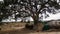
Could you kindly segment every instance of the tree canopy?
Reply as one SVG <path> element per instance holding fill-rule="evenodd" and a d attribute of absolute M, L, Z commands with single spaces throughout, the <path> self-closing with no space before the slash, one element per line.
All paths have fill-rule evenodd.
<path fill-rule="evenodd" d="M 54 12 L 53 13 L 53 15 L 55 11 L 56 10 L 52 9 L 53 11 L 50 10 L 50 8 L 54 7 L 55 9 L 59 9 L 60 8 L 58 3 L 56 1 L 52 1 L 50 0 L 46 1 L 42 0 L 44 1 L 40 0 L 4 0 L 4 3 L 1 4 L 0 2 L 0 17 L 1 15 L 0 19 L 4 19 L 8 18 L 8 17 L 13 15 L 14 13 L 15 17 L 15 21 L 18 17 L 23 17 L 24 18 L 30 16 L 32 17 L 35 23 L 36 24 L 39 20 L 40 16 L 39 18 L 39 14 L 45 13 L 44 14 L 47 16 L 45 17 L 49 17 L 48 13 L 47 15 L 46 12 L 47 11 L 50 13 Z M 42 16 L 41 15 L 41 17 L 42 17 Z"/>

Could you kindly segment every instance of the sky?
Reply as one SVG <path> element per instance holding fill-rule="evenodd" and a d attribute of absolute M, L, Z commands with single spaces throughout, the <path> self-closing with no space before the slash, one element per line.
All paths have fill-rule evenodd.
<path fill-rule="evenodd" d="M 0 0 L 0 1 L 4 1 L 2 0 Z"/>
<path fill-rule="evenodd" d="M 41 21 L 45 21 L 56 20 L 60 19 L 60 13 L 54 14 L 47 13 L 49 14 L 49 17 L 41 19 L 43 20 Z M 13 19 L 9 20 L 11 19 L 6 19 L 2 21 L 5 22 L 14 22 L 16 20 Z M 25 21 L 29 21 L 27 20 L 32 21 L 34 20 L 30 17 L 25 18 L 28 19 Z M 18 18 L 17 20 L 18 22 L 21 21 L 21 18 Z"/>
<path fill-rule="evenodd" d="M 56 20 L 60 19 L 60 13 L 56 13 L 58 14 L 49 14 L 49 17 L 43 19 L 43 21 L 55 20 Z"/>

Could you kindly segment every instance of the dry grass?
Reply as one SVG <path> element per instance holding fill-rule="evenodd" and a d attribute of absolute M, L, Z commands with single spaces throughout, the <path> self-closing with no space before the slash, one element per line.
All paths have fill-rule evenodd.
<path fill-rule="evenodd" d="M 57 31 L 53 32 L 45 32 L 47 31 L 43 32 L 41 31 L 37 32 L 36 30 L 31 30 L 24 28 L 26 23 L 10 23 L 6 24 L 5 22 L 5 24 L 0 26 L 1 30 L 0 29 L 0 34 L 58 34 L 56 33 L 60 34 L 60 32 L 55 32 Z M 38 24 L 38 30 L 40 30 L 43 28 L 40 28 L 44 26 L 42 24 Z"/>
<path fill-rule="evenodd" d="M 0 26 L 1 30 L 0 31 L 4 31 L 11 30 L 20 29 L 24 27 L 25 27 L 25 23 L 7 23 L 9 24 L 3 23 L 5 24 Z"/>

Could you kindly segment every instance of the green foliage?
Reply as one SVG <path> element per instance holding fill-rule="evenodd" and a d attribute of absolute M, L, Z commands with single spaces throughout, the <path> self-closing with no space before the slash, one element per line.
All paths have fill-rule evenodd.
<path fill-rule="evenodd" d="M 4 4 L 7 5 L 12 4 L 16 4 L 18 0 L 4 0 Z"/>
<path fill-rule="evenodd" d="M 6 19 L 7 18 L 9 13 L 8 12 L 5 7 L 7 6 L 3 3 L 1 4 L 0 2 L 0 21 L 1 23 L 2 19 Z M 7 15 L 7 13 L 8 13 L 8 14 Z"/>
<path fill-rule="evenodd" d="M 15 15 L 15 18 L 17 18 L 17 16 L 19 16 L 20 17 L 21 15 L 22 14 L 22 16 L 24 16 L 24 17 L 28 17 L 28 16 L 24 16 L 25 14 L 23 14 L 25 12 L 25 13 L 27 13 L 25 10 L 24 12 L 20 11 L 20 9 L 22 9 L 24 5 L 24 8 L 27 8 L 27 10 L 29 10 L 31 14 L 29 15 L 30 16 L 30 15 L 34 15 L 32 17 L 34 19 L 35 23 L 37 23 L 39 17 L 38 16 L 41 10 L 42 9 L 46 7 L 45 4 L 49 4 L 51 7 L 55 7 L 57 10 L 59 7 L 58 3 L 56 1 L 51 1 L 49 0 L 46 2 L 43 3 L 43 1 L 41 0 L 41 4 L 38 4 L 38 1 L 34 1 L 34 2 L 33 1 L 31 2 L 31 0 L 26 1 L 26 0 L 20 0 L 20 4 L 19 5 L 20 6 L 20 9 L 19 10 L 15 9 L 16 6 L 15 6 L 15 4 L 18 4 L 18 0 L 4 0 L 4 3 L 2 4 L 0 3 L 0 12 L 2 12 L 3 13 L 3 15 L 0 15 L 2 17 L 2 19 L 4 19 L 7 18 L 8 16 L 11 15 L 12 12 L 11 13 L 9 9 L 6 9 L 6 7 L 8 7 L 9 5 L 14 5 L 13 7 L 11 7 L 12 11 L 16 11 L 17 10 L 20 13 L 18 15 Z M 41 7 L 40 10 L 37 10 L 37 5 L 41 5 Z M 36 11 L 31 10 L 33 9 L 32 7 L 34 7 L 34 9 L 36 9 Z M 43 24 L 46 24 L 47 22 L 42 22 Z M 32 5 L 32 2 L 36 5 Z M 25 3 L 27 3 L 25 4 Z M 15 13 L 16 14 L 16 12 Z M 7 13 L 9 13 L 7 14 Z M 32 14 L 32 13 L 34 13 Z M 35 14 L 37 14 L 35 15 Z M 40 1 L 40 0 L 39 0 Z M 22 3 L 21 3 L 22 2 Z M 23 5 L 22 5 L 23 4 Z M 22 8 L 21 7 L 22 7 Z M 21 12 L 22 12 L 22 13 Z"/>
<path fill-rule="evenodd" d="M 56 7 L 54 8 L 59 9 L 60 8 L 59 4 L 55 1 L 51 1 L 47 3 L 52 7 Z"/>

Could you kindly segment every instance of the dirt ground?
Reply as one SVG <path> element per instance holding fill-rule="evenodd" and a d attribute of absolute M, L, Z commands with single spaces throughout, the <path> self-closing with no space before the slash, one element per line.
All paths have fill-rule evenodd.
<path fill-rule="evenodd" d="M 60 32 L 40 32 L 42 31 L 39 32 L 30 30 L 23 28 L 21 29 L 20 29 L 9 31 L 1 31 L 0 34 L 60 34 Z"/>
<path fill-rule="evenodd" d="M 5 24 L 0 26 L 1 30 L 0 29 L 0 34 L 60 34 L 60 32 L 54 31 L 56 32 L 52 31 L 54 32 L 48 32 L 44 31 L 43 33 L 43 31 L 31 30 L 25 28 L 25 24 L 27 23 L 8 23 L 10 24 Z"/>

